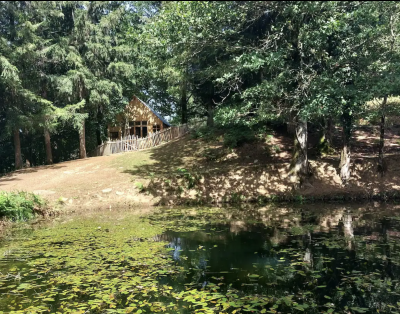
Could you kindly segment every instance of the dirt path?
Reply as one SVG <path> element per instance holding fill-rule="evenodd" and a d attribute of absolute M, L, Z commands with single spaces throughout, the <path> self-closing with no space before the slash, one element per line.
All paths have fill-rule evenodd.
<path fill-rule="evenodd" d="M 9 191 L 28 191 L 42 196 L 48 200 L 52 206 L 74 209 L 79 208 L 105 208 L 123 206 L 134 206 L 134 204 L 147 205 L 151 204 L 151 198 L 138 192 L 132 181 L 132 176 L 122 172 L 120 168 L 112 165 L 113 160 L 119 157 L 119 155 L 97 157 L 70 161 L 48 166 L 43 166 L 16 171 L 4 177 L 0 177 L 0 190 Z"/>

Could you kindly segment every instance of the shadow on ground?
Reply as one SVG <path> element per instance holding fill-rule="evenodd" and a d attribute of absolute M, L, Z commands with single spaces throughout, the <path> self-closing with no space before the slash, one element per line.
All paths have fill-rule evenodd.
<path fill-rule="evenodd" d="M 312 175 L 300 190 L 294 190 L 289 174 L 292 145 L 292 139 L 285 135 L 276 135 L 269 143 L 257 142 L 248 144 L 233 150 L 224 148 L 222 142 L 214 142 L 210 143 L 197 139 L 191 139 L 190 135 L 147 151 L 127 154 L 122 158 L 136 160 L 124 168 L 123 172 L 132 175 L 136 179 L 147 179 L 147 191 L 154 197 L 158 198 L 161 204 L 169 204 L 199 202 L 231 202 L 249 200 L 256 200 L 260 197 L 274 198 L 283 196 L 294 197 L 299 195 L 318 198 L 331 198 L 336 195 L 349 197 L 353 195 L 369 197 L 375 194 L 400 191 L 400 167 L 395 166 L 400 164 L 400 157 L 395 154 L 399 149 L 397 135 L 389 133 L 387 143 L 388 150 L 393 155 L 387 154 L 387 170 L 385 177 L 381 177 L 376 168 L 376 158 L 373 146 L 376 141 L 376 135 L 368 130 L 360 129 L 355 134 L 354 154 L 352 161 L 352 179 L 347 187 L 343 187 L 338 173 L 339 159 L 338 154 L 310 160 Z M 340 143 L 340 130 L 336 130 L 334 143 Z M 185 169 L 179 173 L 178 168 Z M 340 147 L 335 147 L 338 153 Z"/>
<path fill-rule="evenodd" d="M 65 167 L 65 165 L 56 164 L 54 165 L 45 165 L 34 167 L 25 168 L 8 173 L 2 176 L 0 176 L 0 186 L 5 185 L 12 181 L 19 181 L 23 179 L 20 175 L 39 172 L 39 171 L 51 169 L 52 170 L 60 169 Z"/>

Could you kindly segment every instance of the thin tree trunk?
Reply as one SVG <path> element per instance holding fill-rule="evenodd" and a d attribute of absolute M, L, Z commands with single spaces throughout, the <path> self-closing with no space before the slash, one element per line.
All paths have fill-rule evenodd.
<path fill-rule="evenodd" d="M 321 155 L 333 153 L 332 144 L 332 122 L 331 118 L 329 118 L 324 120 L 324 124 L 322 129 L 318 143 L 316 147 L 317 154 Z"/>
<path fill-rule="evenodd" d="M 180 101 L 181 105 L 181 112 L 182 114 L 181 119 L 181 123 L 184 124 L 188 122 L 188 118 L 187 99 L 187 92 L 186 83 L 186 79 L 184 79 L 181 86 L 181 97 Z"/>
<path fill-rule="evenodd" d="M 29 143 L 29 162 L 30 160 L 29 166 L 28 165 L 28 163 L 26 163 L 26 165 L 27 167 L 34 167 L 36 163 L 35 157 L 34 159 L 34 152 L 33 154 L 34 147 L 33 136 L 26 131 L 26 137 L 24 138 L 28 139 Z"/>
<path fill-rule="evenodd" d="M 102 140 L 101 135 L 103 131 L 102 129 L 103 121 L 103 114 L 99 107 L 97 114 L 97 128 L 96 133 L 97 141 L 97 145 L 101 145 L 102 144 Z"/>
<path fill-rule="evenodd" d="M 214 125 L 214 105 L 211 98 L 211 100 L 208 104 L 207 111 L 208 115 L 207 120 L 207 126 L 209 127 L 213 127 Z"/>
<path fill-rule="evenodd" d="M 341 153 L 340 164 L 339 163 L 340 172 L 340 176 L 343 184 L 346 185 L 351 176 L 350 167 L 351 158 L 350 147 L 350 143 L 352 123 L 352 117 L 347 110 L 342 116 L 343 130 L 343 145 Z"/>
<path fill-rule="evenodd" d="M 79 135 L 80 149 L 80 157 L 81 159 L 86 158 L 86 154 L 85 139 L 85 123 L 84 119 L 82 123 L 82 127 L 79 131 Z"/>
<path fill-rule="evenodd" d="M 350 147 L 347 141 L 345 139 L 344 141 L 341 154 L 340 165 L 340 175 L 343 185 L 347 184 L 347 183 L 350 178 L 351 173 L 350 170 L 350 162 L 351 160 L 350 155 L 351 157 L 350 151 Z"/>
<path fill-rule="evenodd" d="M 307 152 L 308 146 L 307 121 L 303 120 L 304 119 L 297 118 L 295 132 L 294 148 L 293 152 L 292 161 L 292 167 L 291 172 L 295 181 L 299 185 L 301 185 L 303 176 L 304 178 L 308 173 L 308 156 Z"/>
<path fill-rule="evenodd" d="M 290 112 L 289 117 L 289 122 L 287 124 L 287 130 L 288 134 L 293 135 L 295 135 L 296 131 L 296 116 L 294 112 Z"/>
<path fill-rule="evenodd" d="M 51 165 L 49 164 L 53 164 L 53 159 L 51 146 L 51 142 L 50 133 L 48 129 L 44 129 L 45 149 L 46 147 L 46 164 Z"/>
<path fill-rule="evenodd" d="M 21 150 L 20 135 L 19 130 L 20 129 L 16 128 L 13 133 L 14 142 L 15 156 L 15 169 L 17 170 L 22 168 L 22 159 Z"/>
<path fill-rule="evenodd" d="M 325 132 L 325 138 L 329 146 L 333 145 L 332 144 L 333 130 L 333 121 L 331 117 L 330 117 L 326 119 L 325 124 L 326 125 Z"/>
<path fill-rule="evenodd" d="M 381 114 L 380 133 L 379 151 L 378 164 L 378 170 L 381 174 L 382 178 L 384 176 L 385 168 L 384 154 L 385 134 L 385 108 L 387 101 L 387 95 L 385 95 L 383 101 L 381 109 L 382 115 Z"/>
<path fill-rule="evenodd" d="M 99 125 L 96 130 L 96 133 L 97 145 L 101 145 L 102 144 L 101 137 L 101 133 Z"/>

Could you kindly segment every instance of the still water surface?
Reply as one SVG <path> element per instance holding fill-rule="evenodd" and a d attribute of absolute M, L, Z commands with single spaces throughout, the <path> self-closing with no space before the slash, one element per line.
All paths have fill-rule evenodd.
<path fill-rule="evenodd" d="M 76 217 L 26 227 L 14 232 L 0 243 L 0 311 L 44 312 L 79 312 L 94 313 L 117 312 L 148 313 L 159 312 L 182 313 L 243 313 L 247 312 L 324 313 L 399 313 L 400 297 L 400 207 L 396 205 L 362 204 L 313 204 L 302 206 L 288 206 L 261 208 L 228 208 L 215 211 L 198 208 L 165 209 L 145 222 L 127 213 L 93 215 L 89 217 Z"/>

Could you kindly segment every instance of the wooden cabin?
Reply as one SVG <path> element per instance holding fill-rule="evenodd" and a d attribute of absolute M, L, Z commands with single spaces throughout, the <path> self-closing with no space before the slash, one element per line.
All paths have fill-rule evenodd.
<path fill-rule="evenodd" d="M 163 130 L 164 129 L 170 127 L 170 125 L 160 114 L 155 111 L 148 105 L 137 97 L 135 95 L 125 109 L 123 114 L 119 115 L 117 118 L 118 124 L 113 126 L 109 125 L 108 128 L 108 136 L 112 141 L 128 135 L 133 135 L 140 138 L 145 137 L 150 133 Z"/>

